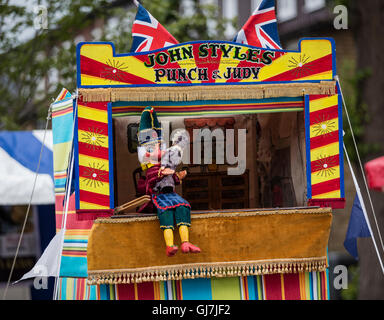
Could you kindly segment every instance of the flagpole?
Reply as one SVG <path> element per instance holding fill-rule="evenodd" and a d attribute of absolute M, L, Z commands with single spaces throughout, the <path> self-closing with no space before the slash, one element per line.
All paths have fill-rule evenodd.
<path fill-rule="evenodd" d="M 350 170 L 354 184 L 356 189 L 357 195 L 359 199 L 366 222 L 371 235 L 371 236 L 375 249 L 381 268 L 384 275 L 384 268 L 378 248 L 375 239 L 368 217 L 366 209 L 362 195 L 355 175 L 352 167 L 344 142 L 343 145 L 344 150 Z"/>

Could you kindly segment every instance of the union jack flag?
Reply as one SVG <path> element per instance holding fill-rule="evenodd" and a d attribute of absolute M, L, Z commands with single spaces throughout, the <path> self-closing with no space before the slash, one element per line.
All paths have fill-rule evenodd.
<path fill-rule="evenodd" d="M 138 4 L 138 10 L 132 28 L 132 33 L 133 39 L 132 43 L 131 52 L 141 52 L 154 50 L 159 49 L 179 43 L 141 4 Z"/>
<path fill-rule="evenodd" d="M 275 7 L 274 0 L 262 0 L 251 16 L 241 29 L 236 36 L 233 41 L 239 43 L 260 47 L 274 49 L 282 49 L 280 44 L 277 27 L 277 22 L 275 12 Z"/>

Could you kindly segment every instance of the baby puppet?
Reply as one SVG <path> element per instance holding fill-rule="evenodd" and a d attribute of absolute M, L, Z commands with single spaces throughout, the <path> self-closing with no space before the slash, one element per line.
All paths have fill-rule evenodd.
<path fill-rule="evenodd" d="M 172 142 L 172 146 L 163 153 L 161 157 L 161 166 L 162 170 L 167 168 L 175 172 L 177 166 L 181 163 L 184 149 L 188 146 L 189 140 L 187 132 L 184 130 L 177 130 L 173 135 Z M 172 175 L 169 174 L 164 176 L 161 180 L 157 182 L 153 191 L 165 193 L 175 192 L 175 181 Z M 181 171 L 183 172 L 176 173 L 179 178 L 186 175 L 186 171 Z"/>
<path fill-rule="evenodd" d="M 191 225 L 190 208 L 190 204 L 175 192 L 175 185 L 179 184 L 186 174 L 186 171 L 176 172 L 176 167 L 181 161 L 183 149 L 188 145 L 188 137 L 180 131 L 175 134 L 173 138 L 173 146 L 166 150 L 162 150 L 162 137 L 160 124 L 157 119 L 156 113 L 152 107 L 146 107 L 142 113 L 140 123 L 138 135 L 139 149 L 139 160 L 145 170 L 145 184 L 146 194 L 150 195 L 152 200 L 151 203 L 156 210 L 160 223 L 160 227 L 163 231 L 166 247 L 166 254 L 170 257 L 177 253 L 178 248 L 174 243 L 174 236 L 173 231 L 175 227 L 175 221 L 178 228 L 181 241 L 181 251 L 184 253 L 199 253 L 201 249 L 189 242 L 189 229 Z M 143 212 L 146 207 L 141 207 L 138 212 Z"/>

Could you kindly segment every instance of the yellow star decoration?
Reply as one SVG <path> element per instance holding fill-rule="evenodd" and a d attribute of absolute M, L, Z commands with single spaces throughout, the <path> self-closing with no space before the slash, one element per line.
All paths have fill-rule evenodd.
<path fill-rule="evenodd" d="M 292 68 L 291 72 L 295 75 L 296 78 L 301 78 L 307 76 L 312 70 L 312 69 L 308 64 L 310 57 L 305 54 L 300 54 L 298 58 L 292 57 L 288 60 L 289 64 L 288 63 L 288 68 Z"/>
<path fill-rule="evenodd" d="M 103 185 L 104 183 L 102 180 L 104 179 L 107 174 L 108 176 L 108 172 L 102 172 L 104 169 L 104 165 L 102 165 L 94 163 L 93 164 L 89 163 L 88 167 L 86 168 L 84 174 L 83 172 L 83 177 L 81 177 L 81 183 L 83 183 L 87 186 L 91 187 L 96 188 Z"/>
<path fill-rule="evenodd" d="M 88 148 L 93 148 L 91 149 L 96 150 L 104 144 L 107 137 L 103 135 L 104 131 L 103 129 L 97 128 L 91 127 L 93 128 L 88 128 L 88 132 L 83 132 L 81 133 L 82 139 L 82 141 L 86 143 Z"/>

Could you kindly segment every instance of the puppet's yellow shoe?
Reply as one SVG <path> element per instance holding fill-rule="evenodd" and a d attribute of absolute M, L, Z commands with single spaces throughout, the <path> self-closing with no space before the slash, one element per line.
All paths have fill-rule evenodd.
<path fill-rule="evenodd" d="M 198 247 L 194 245 L 187 241 L 186 241 L 181 244 L 181 249 L 183 253 L 200 253 L 201 251 L 202 250 Z"/>
<path fill-rule="evenodd" d="M 166 255 L 169 257 L 173 256 L 177 253 L 178 249 L 178 247 L 176 246 L 167 246 L 166 249 Z"/>

